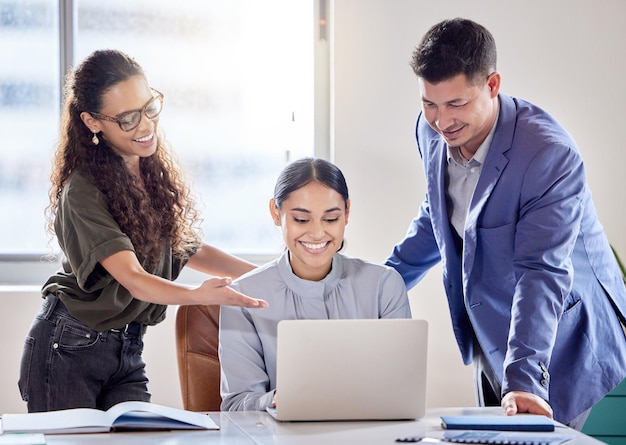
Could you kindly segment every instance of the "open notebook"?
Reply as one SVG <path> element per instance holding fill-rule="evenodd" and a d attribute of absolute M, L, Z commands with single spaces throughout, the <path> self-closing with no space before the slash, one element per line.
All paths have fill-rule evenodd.
<path fill-rule="evenodd" d="M 428 325 L 426 321 L 414 319 L 335 319 L 331 320 L 283 320 L 278 324 L 276 409 L 267 409 L 276 419 L 293 421 L 413 419 L 423 417 L 425 413 L 427 338 Z"/>

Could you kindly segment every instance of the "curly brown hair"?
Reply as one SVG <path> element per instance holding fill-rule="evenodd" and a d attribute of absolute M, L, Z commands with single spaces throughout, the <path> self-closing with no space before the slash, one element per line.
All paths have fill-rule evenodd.
<path fill-rule="evenodd" d="M 157 129 L 157 148 L 154 155 L 140 159 L 140 173 L 145 187 L 139 187 L 137 178 L 130 174 L 122 158 L 114 152 L 102 138 L 97 146 L 91 142 L 92 135 L 81 119 L 80 114 L 85 111 L 96 111 L 102 109 L 102 96 L 111 87 L 133 76 L 145 76 L 143 70 L 136 61 L 120 51 L 112 50 L 100 50 L 94 52 L 68 74 L 65 84 L 60 136 L 53 164 L 46 217 L 48 231 L 54 236 L 54 224 L 63 187 L 73 172 L 78 172 L 90 179 L 103 194 L 113 217 L 123 231 L 133 243 L 137 256 L 145 269 L 149 271 L 155 267 L 163 249 L 171 245 L 175 257 L 185 260 L 200 247 L 200 219 L 195 207 L 195 203 L 178 164 L 162 135 Z"/>

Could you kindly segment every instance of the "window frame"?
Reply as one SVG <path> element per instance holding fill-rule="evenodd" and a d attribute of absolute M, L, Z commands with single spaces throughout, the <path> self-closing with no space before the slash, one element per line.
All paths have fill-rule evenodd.
<path fill-rule="evenodd" d="M 314 0 L 314 46 L 313 50 L 314 80 L 314 156 L 331 160 L 331 110 L 330 57 L 328 0 Z M 50 252 L 5 252 L 0 250 L 0 292 L 12 292 L 16 289 L 22 289 L 42 286 L 47 278 L 61 267 L 61 258 L 59 254 L 51 258 Z M 58 0 L 59 35 L 59 57 L 60 81 L 58 88 L 62 93 L 64 80 L 68 71 L 75 64 L 74 51 L 76 31 L 77 4 L 79 0 Z M 251 247 L 250 251 L 230 252 L 256 264 L 262 264 L 272 259 L 275 254 L 259 252 Z M 200 282 L 207 276 L 185 268 L 177 281 L 190 284 Z M 59 103 L 59 114 L 61 108 Z"/>

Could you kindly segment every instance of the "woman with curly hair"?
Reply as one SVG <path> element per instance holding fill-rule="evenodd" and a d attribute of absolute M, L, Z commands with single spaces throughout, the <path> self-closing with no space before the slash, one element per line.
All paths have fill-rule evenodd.
<path fill-rule="evenodd" d="M 119 402 L 130 400 L 150 401 L 144 362 L 142 358 L 143 335 L 148 325 L 154 325 L 165 319 L 166 305 L 220 304 L 259 308 L 267 307 L 266 301 L 250 298 L 230 288 L 231 279 L 253 269 L 254 265 L 203 243 L 199 236 L 199 217 L 189 190 L 158 128 L 158 121 L 164 95 L 149 86 L 143 70 L 135 60 L 116 50 L 100 50 L 93 53 L 69 73 L 66 84 L 60 137 L 51 176 L 50 203 L 47 209 L 48 227 L 52 236 L 56 235 L 64 255 L 61 269 L 47 280 L 42 290 L 44 300 L 27 336 L 21 363 L 19 388 L 30 412 L 86 407 L 105 410 Z M 214 276 L 196 287 L 187 287 L 173 282 L 185 265 Z"/>

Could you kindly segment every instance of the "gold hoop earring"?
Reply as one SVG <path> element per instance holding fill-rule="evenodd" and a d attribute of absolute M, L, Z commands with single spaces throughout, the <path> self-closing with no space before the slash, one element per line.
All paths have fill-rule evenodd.
<path fill-rule="evenodd" d="M 97 132 L 93 132 L 92 142 L 94 145 L 98 145 L 99 143 L 100 142 L 98 137 L 97 136 Z"/>

